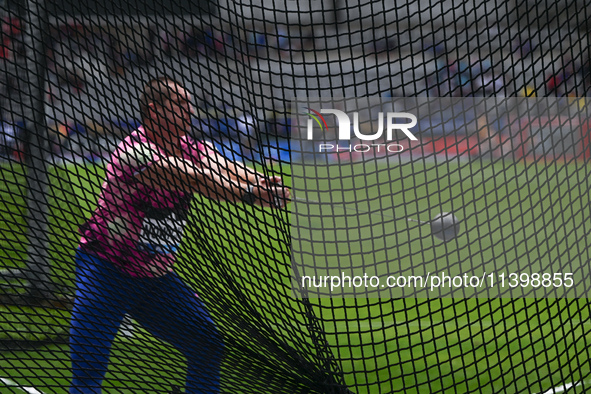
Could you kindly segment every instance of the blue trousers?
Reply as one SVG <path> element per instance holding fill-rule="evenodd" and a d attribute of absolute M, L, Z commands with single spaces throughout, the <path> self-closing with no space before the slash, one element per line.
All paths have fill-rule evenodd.
<path fill-rule="evenodd" d="M 73 376 L 70 393 L 101 393 L 101 386 L 107 370 L 111 345 L 125 314 L 129 314 L 154 336 L 176 347 L 187 358 L 186 394 L 218 393 L 223 344 L 212 320 L 200 299 L 173 273 L 157 278 L 133 278 L 123 273 L 110 263 L 97 257 L 78 250 L 76 256 L 76 297 L 71 321 L 70 348 Z"/>

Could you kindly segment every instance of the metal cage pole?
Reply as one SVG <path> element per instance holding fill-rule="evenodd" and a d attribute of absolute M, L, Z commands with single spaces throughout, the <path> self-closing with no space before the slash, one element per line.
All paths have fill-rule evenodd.
<path fill-rule="evenodd" d="M 44 38 L 48 30 L 47 15 L 44 0 L 27 0 L 27 33 L 25 37 L 26 55 L 26 73 L 29 91 L 30 104 L 27 108 L 30 116 L 25 118 L 25 125 L 27 136 L 27 178 L 28 194 L 27 198 L 28 218 L 28 247 L 27 262 L 25 273 L 29 288 L 29 293 L 45 297 L 51 296 L 54 289 L 50 278 L 51 270 L 49 255 L 49 182 L 48 169 L 49 143 L 44 100 L 47 67 L 45 42 Z"/>
<path fill-rule="evenodd" d="M 26 302 L 47 300 L 53 296 L 54 288 L 50 277 L 51 269 L 49 254 L 49 197 L 50 193 L 49 176 L 49 143 L 46 119 L 44 98 L 47 69 L 44 38 L 48 30 L 47 14 L 43 0 L 27 0 L 24 12 L 26 31 L 24 36 L 25 56 L 24 78 L 19 80 L 20 104 L 25 130 L 25 150 L 27 193 L 27 257 L 26 266 L 21 269 L 2 270 L 1 275 L 4 280 L 18 279 L 26 281 L 26 293 L 19 295 L 27 298 Z"/>

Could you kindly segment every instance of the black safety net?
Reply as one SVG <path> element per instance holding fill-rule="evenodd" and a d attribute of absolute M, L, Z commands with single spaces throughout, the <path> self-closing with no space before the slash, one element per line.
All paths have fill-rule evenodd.
<path fill-rule="evenodd" d="M 82 1 L 7 0 L 0 2 L 0 353 L 0 393 L 312 393 L 584 393 L 591 387 L 588 343 L 591 333 L 588 301 L 591 132 L 588 112 L 591 81 L 588 3 L 579 0 L 513 1 L 360 1 L 164 0 Z M 406 113 L 415 113 L 416 127 L 366 142 L 378 120 L 407 122 Z M 361 114 L 352 121 L 346 145 L 331 107 Z M 454 276 L 447 283 L 460 292 L 443 292 L 446 274 Z M 292 203 L 278 195 L 290 187 Z M 421 293 L 409 287 L 424 279 Z"/>

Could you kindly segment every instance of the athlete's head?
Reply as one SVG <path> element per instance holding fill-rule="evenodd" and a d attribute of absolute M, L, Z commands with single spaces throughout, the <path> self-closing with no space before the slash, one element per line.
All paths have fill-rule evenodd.
<path fill-rule="evenodd" d="M 140 113 L 143 125 L 155 132 L 171 134 L 178 137 L 183 135 L 191 129 L 191 117 L 194 112 L 191 95 L 186 91 L 182 85 L 173 79 L 168 77 L 161 77 L 152 80 L 147 83 L 139 99 Z M 168 135 L 161 135 L 161 138 L 166 138 Z"/>

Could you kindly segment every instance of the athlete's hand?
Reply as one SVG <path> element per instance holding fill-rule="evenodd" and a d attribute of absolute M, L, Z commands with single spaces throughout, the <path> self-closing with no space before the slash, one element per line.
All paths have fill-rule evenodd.
<path fill-rule="evenodd" d="M 260 179 L 258 185 L 253 188 L 253 192 L 257 198 L 255 203 L 260 206 L 267 207 L 282 208 L 290 201 L 291 193 L 290 189 L 282 184 L 282 178 L 278 176 L 272 176 L 272 177 Z"/>

